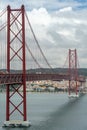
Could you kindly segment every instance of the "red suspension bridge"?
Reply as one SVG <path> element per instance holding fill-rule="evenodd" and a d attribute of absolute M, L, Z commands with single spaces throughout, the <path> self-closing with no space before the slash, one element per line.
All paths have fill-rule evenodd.
<path fill-rule="evenodd" d="M 7 10 L 3 10 L 0 15 L 1 18 L 7 11 L 7 20 L 6 22 L 1 24 L 0 29 L 2 35 L 5 30 L 6 27 L 7 37 L 7 44 L 3 43 L 5 44 L 3 45 L 7 47 L 6 52 L 8 53 L 5 55 L 6 59 L 5 58 L 6 63 L 2 61 L 4 65 L 5 63 L 6 65 L 6 73 L 0 73 L 0 84 L 5 84 L 6 86 L 6 120 L 5 125 L 7 125 L 7 126 L 11 124 L 18 125 L 21 123 L 19 122 L 12 122 L 13 118 L 13 114 L 14 114 L 16 110 L 20 115 L 20 121 L 22 117 L 23 118 L 21 124 L 24 125 L 28 126 L 29 124 L 28 120 L 27 122 L 26 97 L 26 81 L 45 80 L 63 80 L 61 79 L 69 80 L 69 96 L 71 93 L 71 88 L 72 90 L 74 84 L 75 88 L 75 92 L 77 96 L 78 92 L 77 90 L 78 88 L 77 81 L 82 82 L 80 83 L 85 82 L 85 78 L 78 75 L 77 55 L 76 49 L 74 50 L 69 50 L 68 59 L 69 66 L 68 64 L 68 73 L 66 74 L 55 74 L 54 70 L 53 69 L 49 63 L 42 50 L 39 44 L 37 39 L 30 22 L 26 13 L 23 4 L 20 9 L 11 9 L 9 5 L 7 8 Z M 42 62 L 41 64 L 37 61 L 41 61 L 38 59 L 40 59 L 46 63 L 44 64 L 48 66 L 46 67 L 51 69 L 51 73 L 31 73 L 26 73 L 26 61 L 28 60 L 26 57 L 26 53 L 28 53 L 28 51 L 31 56 L 29 58 L 29 62 L 28 66 L 33 67 L 31 68 L 35 67 L 33 63 L 32 62 L 31 57 L 32 57 L 33 60 L 37 67 L 35 68 L 37 68 L 43 69 Z M 32 35 L 36 44 L 33 46 L 31 44 L 31 48 L 32 46 L 34 51 L 35 49 L 35 47 L 36 45 L 37 46 L 39 53 L 38 55 L 36 52 L 36 50 L 34 55 L 32 52 L 32 50 L 28 45 L 26 41 L 25 32 L 25 30 L 29 27 L 26 27 L 29 25 L 30 30 L 32 33 Z M 21 73 L 12 73 L 12 68 L 20 69 L 21 71 Z M 16 94 L 18 95 L 18 104 L 16 104 L 13 100 L 13 99 Z M 19 89 L 22 87 L 23 88 L 23 92 L 20 93 Z M 14 91 L 10 92 L 10 90 L 12 87 Z M 2 41 L 6 42 L 4 38 L 1 42 L 4 42 Z M 25 20 L 26 17 L 27 22 Z M 30 37 L 31 43 L 32 41 Z M 26 24 L 28 25 L 26 26 L 25 26 Z M 37 58 L 35 57 L 36 55 L 37 57 Z M 4 59 L 3 56 L 2 59 Z M 26 49 L 27 47 L 27 51 Z M 7 62 L 6 60 L 7 58 Z"/>

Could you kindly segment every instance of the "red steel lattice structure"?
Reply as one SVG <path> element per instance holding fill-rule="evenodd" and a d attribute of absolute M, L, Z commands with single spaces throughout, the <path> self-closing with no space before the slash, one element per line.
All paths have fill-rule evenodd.
<path fill-rule="evenodd" d="M 69 95 L 70 95 L 72 91 L 76 91 L 75 92 L 77 96 L 77 82 L 78 78 L 77 65 L 77 54 L 76 49 L 74 50 L 69 49 Z"/>
<path fill-rule="evenodd" d="M 14 85 L 9 84 L 7 85 L 6 98 L 6 121 L 9 121 L 12 115 L 17 111 L 20 115 L 21 116 L 23 117 L 23 121 L 26 121 L 27 119 L 26 114 L 27 116 L 26 111 L 26 71 L 25 54 L 25 10 L 23 4 L 20 9 L 11 9 L 9 5 L 7 8 L 7 72 L 10 73 L 11 69 L 11 64 L 14 58 L 16 57 L 20 60 L 22 67 L 22 79 L 21 83 L 16 84 L 16 88 Z M 12 99 L 17 93 L 18 95 L 21 99 L 17 105 L 16 103 L 12 101 Z M 23 93 L 20 93 L 19 90 L 20 87 L 23 87 Z M 20 28 L 17 31 L 17 23 Z M 16 46 L 18 44 L 20 44 L 16 47 L 18 48 L 14 48 L 14 44 Z M 14 91 L 12 92 L 10 92 L 10 89 L 14 89 Z M 16 29 L 13 28 L 14 25 L 16 25 Z M 19 100 L 19 99 L 20 98 L 16 99 Z M 17 44 L 16 42 L 17 39 Z M 20 54 L 22 55 L 19 55 Z"/>

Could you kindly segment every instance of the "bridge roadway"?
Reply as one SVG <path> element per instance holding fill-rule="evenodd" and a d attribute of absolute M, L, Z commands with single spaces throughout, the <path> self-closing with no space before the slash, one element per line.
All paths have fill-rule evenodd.
<path fill-rule="evenodd" d="M 41 80 L 52 80 L 59 81 L 65 79 L 65 80 L 69 80 L 69 76 L 66 74 L 26 74 L 26 81 L 34 81 L 38 80 L 36 81 Z M 12 73 L 8 74 L 4 73 L 6 74 L 0 74 L 0 84 L 21 84 L 23 81 L 23 74 L 15 73 L 17 74 Z M 85 82 L 86 81 L 84 76 L 79 76 L 78 81 L 83 82 Z"/>

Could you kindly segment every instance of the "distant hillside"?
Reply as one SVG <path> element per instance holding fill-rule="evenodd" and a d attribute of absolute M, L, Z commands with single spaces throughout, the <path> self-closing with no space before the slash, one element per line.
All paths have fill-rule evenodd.
<path fill-rule="evenodd" d="M 42 68 L 38 69 L 33 69 L 27 70 L 27 73 L 68 73 L 68 69 L 66 68 L 56 68 L 52 69 L 46 68 Z M 87 68 L 82 68 L 78 69 L 78 74 L 81 75 L 87 76 Z M 11 70 L 11 73 L 21 73 L 21 70 Z M 4 69 L 2 70 L 0 70 L 1 71 L 6 72 L 6 70 Z"/>
<path fill-rule="evenodd" d="M 38 69 L 32 70 L 28 70 L 29 73 L 41 73 L 39 72 L 44 73 L 68 73 L 68 68 L 55 68 L 51 70 L 51 69 L 46 68 L 44 69 Z M 87 76 L 87 68 L 82 68 L 78 69 L 78 74 L 81 75 Z"/>

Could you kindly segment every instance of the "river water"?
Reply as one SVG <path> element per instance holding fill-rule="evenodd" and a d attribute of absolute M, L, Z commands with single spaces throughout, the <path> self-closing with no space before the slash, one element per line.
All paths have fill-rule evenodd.
<path fill-rule="evenodd" d="M 27 93 L 27 111 L 28 119 L 31 123 L 32 124 L 31 127 L 27 128 L 4 128 L 2 127 L 3 123 L 5 120 L 5 106 L 6 97 L 5 93 L 0 93 L 0 130 L 13 130 L 13 129 L 17 130 L 21 129 L 22 130 L 87 130 L 87 95 L 81 96 L 81 97 L 77 99 L 71 100 L 68 98 L 68 94 L 64 93 Z M 16 98 L 15 101 L 17 100 Z M 16 116 L 17 118 L 17 115 Z"/>

